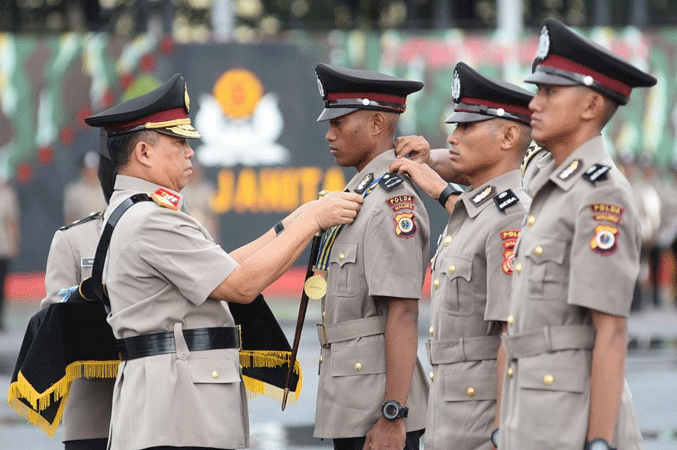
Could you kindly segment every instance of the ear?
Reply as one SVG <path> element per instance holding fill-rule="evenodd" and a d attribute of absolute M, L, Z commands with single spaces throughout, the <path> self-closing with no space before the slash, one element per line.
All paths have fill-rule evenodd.
<path fill-rule="evenodd" d="M 132 151 L 132 157 L 139 163 L 144 166 L 148 167 L 152 167 L 152 150 L 149 144 L 143 140 L 139 140 Z"/>
<path fill-rule="evenodd" d="M 374 135 L 380 134 L 385 131 L 386 131 L 387 127 L 387 119 L 383 113 L 379 111 L 376 111 L 371 114 L 370 119 L 370 124 Z"/>
<path fill-rule="evenodd" d="M 517 145 L 520 140 L 521 136 L 521 132 L 520 128 L 516 123 L 512 121 L 506 120 L 499 130 L 502 150 L 508 150 L 513 149 Z"/>
<path fill-rule="evenodd" d="M 605 100 L 601 94 L 595 91 L 589 90 L 588 91 L 583 99 L 583 109 L 581 114 L 581 118 L 586 121 L 597 120 L 603 116 L 606 105 Z"/>

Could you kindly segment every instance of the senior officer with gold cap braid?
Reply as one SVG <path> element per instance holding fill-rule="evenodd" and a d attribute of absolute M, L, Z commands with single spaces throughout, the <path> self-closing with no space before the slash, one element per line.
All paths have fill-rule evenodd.
<path fill-rule="evenodd" d="M 316 232 L 334 225 L 351 223 L 359 208 L 361 196 L 350 193 L 335 193 L 301 207 L 272 230 L 253 242 L 228 253 L 215 244 L 204 227 L 187 213 L 180 191 L 188 183 L 193 153 L 185 138 L 199 138 L 188 117 L 188 95 L 184 79 L 178 74 L 154 91 L 123 103 L 86 119 L 89 125 L 106 129 L 109 152 L 118 176 L 105 219 L 125 200 L 138 193 L 149 193 L 154 202 L 139 202 L 120 217 L 112 236 L 103 275 L 111 307 L 108 320 L 117 339 L 122 358 L 113 395 L 109 448 L 115 450 L 194 448 L 231 449 L 248 446 L 248 417 L 245 390 L 240 371 L 238 353 L 239 339 L 231 313 L 223 301 L 249 303 L 293 263 Z"/>
<path fill-rule="evenodd" d="M 454 113 L 445 122 L 458 124 L 449 137 L 448 164 L 455 181 L 471 186 L 458 197 L 453 196 L 455 190 L 427 165 L 402 158 L 391 164 L 391 171 L 409 174 L 415 183 L 450 212 L 448 223 L 439 241 L 432 267 L 432 296 L 430 338 L 425 344 L 432 369 L 425 438 L 425 449 L 488 450 L 492 449 L 492 432 L 498 425 L 496 406 L 505 367 L 505 354 L 500 350 L 501 334 L 506 330 L 515 244 L 519 237 L 522 219 L 530 204 L 530 199 L 521 185 L 520 164 L 531 142 L 528 105 L 533 95 L 522 88 L 484 76 L 461 62 L 455 66 L 452 94 L 455 105 Z"/>
<path fill-rule="evenodd" d="M 543 24 L 533 73 L 525 80 L 538 86 L 537 92 L 530 104 L 533 139 L 551 153 L 551 159 L 534 176 L 529 186 L 533 199 L 517 246 L 506 350 L 509 365 L 503 387 L 499 440 L 499 449 L 603 450 L 613 448 L 625 450 L 642 448 L 641 438 L 624 375 L 627 346 L 627 319 L 639 268 L 640 228 L 628 182 L 619 172 L 606 151 L 601 131 L 619 105 L 627 103 L 633 87 L 652 87 L 657 79 L 632 66 L 554 19 L 546 19 Z"/>
<path fill-rule="evenodd" d="M 346 186 L 346 190 L 364 195 L 364 205 L 353 224 L 328 232 L 318 259 L 318 270 L 328 270 L 328 292 L 322 302 L 322 323 L 317 325 L 321 348 L 319 382 L 314 436 L 321 438 L 334 438 L 334 449 L 418 449 L 420 437 L 423 432 L 428 388 L 423 369 L 417 358 L 417 328 L 418 304 L 427 263 L 429 239 L 429 218 L 418 192 L 411 181 L 396 174 L 387 174 L 388 165 L 394 160 L 393 139 L 399 116 L 405 109 L 407 95 L 422 89 L 422 83 L 373 72 L 317 64 L 316 70 L 320 90 L 325 106 L 317 121 L 329 121 L 329 128 L 325 137 L 338 166 L 355 168 L 358 172 Z"/>

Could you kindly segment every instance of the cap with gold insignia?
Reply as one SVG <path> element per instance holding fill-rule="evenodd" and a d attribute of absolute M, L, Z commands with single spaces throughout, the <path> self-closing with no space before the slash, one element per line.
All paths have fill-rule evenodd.
<path fill-rule="evenodd" d="M 533 73 L 524 81 L 529 83 L 566 86 L 583 85 L 601 93 L 619 104 L 627 104 L 633 87 L 650 87 L 656 84 L 656 78 L 631 65 L 598 44 L 574 31 L 561 22 L 553 18 L 547 18 L 542 25 L 536 58 L 534 62 Z"/>
<path fill-rule="evenodd" d="M 526 90 L 509 83 L 484 76 L 473 69 L 463 62 L 459 62 L 455 67 L 452 85 L 452 98 L 456 105 L 453 114 L 444 122 L 449 123 L 459 123 L 483 121 L 496 118 L 501 118 L 520 122 L 529 125 L 531 114 L 528 105 L 534 95 Z"/>
<path fill-rule="evenodd" d="M 149 93 L 133 98 L 85 119 L 86 123 L 93 127 L 103 127 L 106 132 L 107 136 L 117 135 L 146 130 L 151 130 L 172 136 L 187 138 L 201 138 L 200 133 L 191 125 L 191 121 L 188 116 L 190 103 L 185 79 L 179 74 L 175 74 L 171 79 Z"/>
<path fill-rule="evenodd" d="M 365 70 L 349 69 L 320 63 L 315 67 L 320 93 L 324 102 L 324 109 L 316 121 L 327 121 L 348 114 L 360 109 L 376 110 L 397 113 L 405 112 L 407 95 L 423 89 L 423 83 L 404 79 L 389 75 Z"/>

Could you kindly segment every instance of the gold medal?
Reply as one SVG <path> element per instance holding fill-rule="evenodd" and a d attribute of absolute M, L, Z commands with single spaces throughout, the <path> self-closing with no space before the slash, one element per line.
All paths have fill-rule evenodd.
<path fill-rule="evenodd" d="M 318 300 L 325 296 L 327 291 L 327 284 L 324 278 L 319 275 L 314 275 L 307 279 L 304 285 L 304 291 L 310 299 Z"/>

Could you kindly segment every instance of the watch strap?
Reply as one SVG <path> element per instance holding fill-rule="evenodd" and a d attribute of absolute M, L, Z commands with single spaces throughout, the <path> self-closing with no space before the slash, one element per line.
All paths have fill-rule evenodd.
<path fill-rule="evenodd" d="M 453 183 L 449 183 L 442 191 L 438 197 L 438 201 L 444 209 L 446 204 L 449 196 L 462 193 L 463 191 L 459 186 Z"/>

